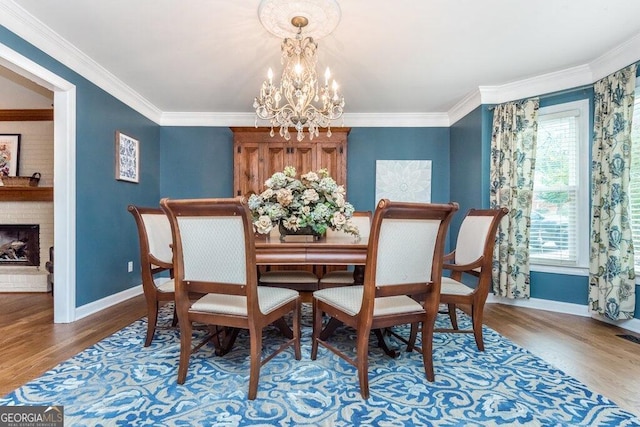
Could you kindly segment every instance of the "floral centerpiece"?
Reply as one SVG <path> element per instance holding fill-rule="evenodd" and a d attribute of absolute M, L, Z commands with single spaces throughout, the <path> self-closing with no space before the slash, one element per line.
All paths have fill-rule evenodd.
<path fill-rule="evenodd" d="M 287 166 L 284 171 L 273 174 L 265 183 L 266 189 L 260 194 L 252 194 L 247 203 L 252 213 L 253 223 L 256 231 L 261 234 L 269 234 L 274 226 L 281 226 L 292 234 L 298 233 L 302 230 L 307 229 L 317 235 L 324 235 L 327 229 L 342 231 L 359 237 L 358 228 L 350 221 L 354 211 L 353 206 L 345 200 L 345 188 L 335 182 L 326 169 L 322 169 L 316 172 L 311 171 L 296 178 L 296 171 L 295 167 Z"/>

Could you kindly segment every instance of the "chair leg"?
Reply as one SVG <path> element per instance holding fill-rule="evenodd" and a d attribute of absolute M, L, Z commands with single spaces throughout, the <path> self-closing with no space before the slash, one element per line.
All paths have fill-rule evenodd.
<path fill-rule="evenodd" d="M 300 341 L 301 330 L 300 326 L 301 322 L 301 298 L 299 297 L 296 302 L 296 306 L 293 315 L 293 331 L 294 347 L 294 351 L 296 360 L 301 360 L 301 346 Z"/>
<path fill-rule="evenodd" d="M 474 337 L 479 351 L 484 351 L 483 335 L 482 326 L 482 314 L 483 308 L 478 304 L 472 304 L 472 321 Z"/>
<path fill-rule="evenodd" d="M 433 363 L 433 338 L 435 326 L 435 321 L 436 313 L 432 313 L 428 312 L 422 326 L 422 351 L 425 374 L 428 381 L 433 382 L 435 378 Z"/>
<path fill-rule="evenodd" d="M 177 308 L 175 302 L 174 305 L 173 316 L 171 326 L 174 327 L 177 325 L 178 321 L 177 312 Z"/>
<path fill-rule="evenodd" d="M 147 330 L 145 342 L 144 346 L 149 347 L 153 339 L 157 323 L 158 311 L 159 309 L 157 299 L 156 301 L 147 303 L 147 320 L 148 318 L 147 326 Z"/>
<path fill-rule="evenodd" d="M 312 335 L 311 360 L 316 360 L 318 347 L 318 341 L 320 337 L 320 333 L 322 329 L 322 320 L 323 314 L 318 307 L 317 299 L 313 299 L 313 328 Z"/>
<path fill-rule="evenodd" d="M 254 330 L 250 330 L 250 370 L 249 385 L 248 400 L 254 400 L 257 396 L 257 392 L 260 372 L 261 364 L 262 342 L 262 328 L 257 328 Z"/>
<path fill-rule="evenodd" d="M 407 342 L 407 352 L 411 352 L 414 350 L 419 326 L 419 323 L 412 323 L 411 325 L 410 336 L 408 341 Z"/>
<path fill-rule="evenodd" d="M 448 312 L 452 327 L 452 329 L 457 330 L 458 330 L 456 307 L 456 305 L 454 304 L 448 304 Z"/>
<path fill-rule="evenodd" d="M 358 332 L 357 341 L 357 359 L 356 361 L 361 394 L 364 399 L 369 399 L 368 372 L 368 347 L 370 330 L 363 328 L 363 330 Z"/>
<path fill-rule="evenodd" d="M 189 319 L 187 318 L 180 322 L 180 356 L 178 374 L 178 384 L 184 384 L 189 364 L 190 356 L 192 351 L 191 347 L 192 341 L 192 325 Z"/>

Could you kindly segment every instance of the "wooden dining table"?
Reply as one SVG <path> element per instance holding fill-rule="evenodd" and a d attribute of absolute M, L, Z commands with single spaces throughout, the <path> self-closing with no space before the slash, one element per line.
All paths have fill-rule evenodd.
<path fill-rule="evenodd" d="M 341 233 L 331 233 L 318 239 L 308 235 L 287 235 L 282 241 L 278 233 L 272 233 L 268 235 L 257 235 L 255 240 L 256 256 L 256 264 L 261 265 L 355 265 L 364 266 L 366 262 L 368 236 L 362 236 L 358 239 L 352 235 Z"/>
<path fill-rule="evenodd" d="M 288 235 L 282 240 L 276 231 L 268 235 L 256 235 L 255 245 L 256 253 L 256 264 L 261 265 L 350 265 L 354 266 L 354 285 L 362 285 L 364 280 L 364 267 L 366 263 L 368 240 L 368 235 L 364 235 L 359 238 L 343 233 L 331 233 L 318 239 L 308 235 Z M 387 345 L 381 330 L 375 330 L 379 345 L 390 357 L 397 357 L 398 353 Z M 320 336 L 324 341 L 342 323 L 332 317 Z M 292 336 L 292 332 L 283 321 L 277 324 L 284 334 Z"/>

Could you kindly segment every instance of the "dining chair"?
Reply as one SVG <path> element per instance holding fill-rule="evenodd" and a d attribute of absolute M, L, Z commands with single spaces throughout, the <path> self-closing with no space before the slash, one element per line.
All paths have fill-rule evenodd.
<path fill-rule="evenodd" d="M 354 271 L 350 269 L 346 269 L 342 266 L 325 266 L 324 273 L 319 281 L 318 288 L 321 289 L 332 287 L 336 287 L 352 285 L 354 284 Z M 355 211 L 351 219 L 352 223 L 358 227 L 361 241 L 366 242 L 368 241 L 372 215 L 371 211 Z M 328 228 L 327 233 L 328 237 L 334 234 L 348 235 L 342 231 L 335 231 Z"/>
<path fill-rule="evenodd" d="M 473 333 L 479 350 L 484 352 L 484 347 L 482 327 L 484 306 L 491 287 L 492 277 L 493 252 L 498 228 L 502 219 L 508 212 L 507 207 L 498 209 L 472 209 L 468 211 L 461 224 L 458 234 L 455 249 L 444 257 L 443 269 L 451 272 L 451 277 L 443 277 L 440 299 L 441 303 L 447 305 L 447 311 L 451 322 L 452 328 L 438 328 L 435 332 L 462 333 Z M 472 329 L 458 329 L 456 309 L 459 304 L 469 308 L 472 321 Z M 476 285 L 472 287 L 463 281 L 463 273 L 475 277 Z"/>
<path fill-rule="evenodd" d="M 196 199 L 174 200 L 163 198 L 160 205 L 168 216 L 172 228 L 177 311 L 180 328 L 180 357 L 177 383 L 185 383 L 191 352 L 193 323 L 247 329 L 250 337 L 250 366 L 248 400 L 256 399 L 261 366 L 289 347 L 293 346 L 296 360 L 300 360 L 300 324 L 301 302 L 299 292 L 288 289 L 257 286 L 257 274 L 254 235 L 248 207 L 243 199 Z M 282 318 L 292 312 L 293 322 L 292 338 L 288 339 L 267 357 L 262 358 L 262 333 L 266 326 Z M 195 302 L 189 298 L 189 292 L 205 294 Z"/>
<path fill-rule="evenodd" d="M 160 302 L 175 301 L 173 273 L 173 255 L 171 247 L 172 241 L 171 229 L 169 221 L 163 210 L 159 208 L 141 207 L 130 204 L 127 209 L 133 216 L 137 226 L 140 250 L 140 262 L 142 285 L 147 307 L 147 331 L 144 346 L 149 346 L 153 339 L 157 323 L 158 313 Z M 177 320 L 175 306 L 172 326 L 176 326 Z"/>
<path fill-rule="evenodd" d="M 422 353 L 426 379 L 434 381 L 434 372 L 432 356 L 432 338 L 439 302 L 445 237 L 451 217 L 458 208 L 457 203 L 441 204 L 432 204 L 397 202 L 381 199 L 378 204 L 373 217 L 369 238 L 363 286 L 334 287 L 316 291 L 313 295 L 313 329 L 311 359 L 316 360 L 319 345 L 323 346 L 357 368 L 361 395 L 365 400 L 369 397 L 368 374 L 368 355 L 369 337 L 371 330 L 388 328 L 392 326 L 406 324 L 422 324 Z M 331 325 L 331 319 L 336 319 L 356 330 L 357 342 L 355 359 L 331 344 L 322 332 Z M 410 345 L 417 339 L 415 335 L 410 338 Z M 323 325 L 324 314 L 330 319 Z"/>

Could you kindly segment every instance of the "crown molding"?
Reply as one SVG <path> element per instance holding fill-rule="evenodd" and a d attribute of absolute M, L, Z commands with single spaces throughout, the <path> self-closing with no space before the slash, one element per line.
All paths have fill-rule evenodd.
<path fill-rule="evenodd" d="M 214 113 L 204 112 L 163 112 L 159 124 L 162 126 L 206 126 L 218 127 L 239 126 L 255 126 L 256 122 L 256 113 L 233 112 L 229 113 L 221 112 Z"/>
<path fill-rule="evenodd" d="M 496 104 L 554 92 L 593 83 L 592 73 L 589 65 L 578 66 L 559 71 L 541 75 L 498 86 L 479 86 L 482 104 Z"/>
<path fill-rule="evenodd" d="M 482 104 L 481 94 L 480 90 L 474 90 L 468 94 L 451 108 L 448 112 L 449 120 L 451 125 L 455 124 L 458 121 L 470 113 L 476 108 Z"/>
<path fill-rule="evenodd" d="M 631 64 L 640 60 L 640 33 L 597 58 L 590 63 L 594 82 L 603 78 Z"/>
<path fill-rule="evenodd" d="M 449 116 L 445 111 L 441 113 L 344 113 L 344 125 L 348 127 L 450 127 Z"/>
<path fill-rule="evenodd" d="M 53 58 L 71 69 L 154 122 L 158 123 L 161 116 L 161 111 L 147 100 L 85 54 L 56 33 L 43 23 L 31 15 L 11 0 L 0 0 L 0 24 Z"/>
<path fill-rule="evenodd" d="M 343 121 L 335 121 L 334 126 L 361 127 L 449 127 L 448 113 L 352 113 L 343 115 Z M 162 114 L 159 124 L 163 126 L 254 126 L 256 122 L 256 113 L 207 113 L 169 112 Z M 269 125 L 264 121 L 258 120 L 258 125 Z"/>

